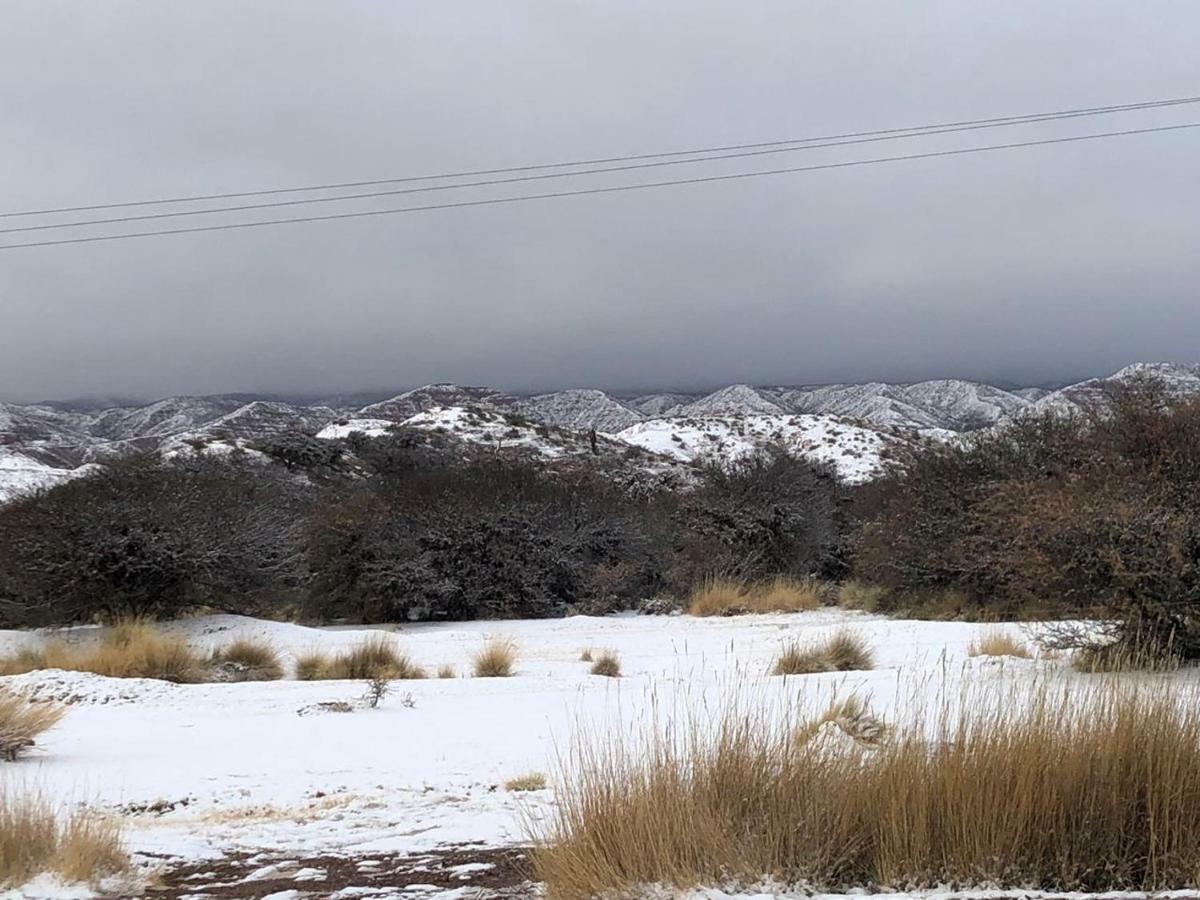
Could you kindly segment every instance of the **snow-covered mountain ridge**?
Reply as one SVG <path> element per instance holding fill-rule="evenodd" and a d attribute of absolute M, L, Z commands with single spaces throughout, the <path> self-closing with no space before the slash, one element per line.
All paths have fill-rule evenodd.
<path fill-rule="evenodd" d="M 223 441 L 243 444 L 289 431 L 355 430 L 349 423 L 371 420 L 376 431 L 394 422 L 464 433 L 464 439 L 474 442 L 497 437 L 466 414 L 438 412 L 448 410 L 485 410 L 505 416 L 505 431 L 524 428 L 526 422 L 574 433 L 583 440 L 592 430 L 620 445 L 637 447 L 679 462 L 730 458 L 771 440 L 811 455 L 825 453 L 850 479 L 869 477 L 878 467 L 848 461 L 878 453 L 890 441 L 994 426 L 1026 412 L 1077 410 L 1101 397 L 1107 387 L 1142 375 L 1158 378 L 1177 396 L 1200 394 L 1200 364 L 1138 363 L 1108 375 L 1049 391 L 1038 388 L 1007 389 L 972 381 L 946 379 L 907 384 L 883 383 L 776 386 L 730 385 L 703 396 L 670 392 L 623 397 L 594 389 L 572 389 L 522 396 L 483 386 L 432 384 L 359 408 L 302 405 L 238 395 L 173 397 L 138 406 L 92 409 L 80 404 L 0 404 L 0 443 L 11 463 L 0 468 L 0 493 L 19 480 L 24 485 L 46 485 L 61 476 L 31 476 L 30 465 L 61 473 L 138 451 L 178 449 L 181 445 Z"/>

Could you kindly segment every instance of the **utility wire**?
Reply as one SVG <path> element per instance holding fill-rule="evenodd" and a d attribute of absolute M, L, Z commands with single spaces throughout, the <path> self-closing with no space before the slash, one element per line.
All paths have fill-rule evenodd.
<path fill-rule="evenodd" d="M 934 129 L 966 129 L 970 127 L 991 127 L 1008 124 L 1021 124 L 1055 119 L 1172 107 L 1200 103 L 1200 95 L 1105 106 L 1078 108 L 1048 112 L 939 123 L 917 126 L 845 133 L 802 138 L 600 158 L 424 175 L 258 190 L 50 208 L 0 213 L 0 218 L 7 218 L 194 202 L 330 190 L 523 172 L 696 155 L 777 147 L 786 145 L 887 136 L 919 136 Z"/>
<path fill-rule="evenodd" d="M 1198 122 L 1009 143 L 813 165 L 627 185 L 611 186 L 510 197 L 467 200 L 449 203 L 270 220 L 93 236 L 1 245 L 0 250 L 133 239 L 157 236 L 196 233 L 421 212 L 436 210 L 494 205 L 577 196 L 605 194 L 674 186 L 745 179 L 759 177 L 856 167 L 903 161 L 939 158 L 1004 150 L 1090 141 L 1108 138 L 1178 131 L 1200 127 Z"/>
<path fill-rule="evenodd" d="M 551 173 L 358 193 L 331 197 L 306 198 L 200 209 L 141 214 L 2 228 L 0 234 L 31 232 L 215 214 L 327 203 L 537 181 L 692 164 L 879 142 L 1037 123 L 1061 121 L 1097 114 L 1091 111 L 1039 114 L 1009 121 L 946 127 L 927 130 L 807 144 L 678 159 L 670 159 Z"/>

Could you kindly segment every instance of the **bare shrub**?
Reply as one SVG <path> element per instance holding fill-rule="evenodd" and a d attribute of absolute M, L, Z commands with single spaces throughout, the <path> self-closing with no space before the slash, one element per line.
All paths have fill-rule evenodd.
<path fill-rule="evenodd" d="M 509 780 L 504 785 L 506 790 L 512 792 L 525 792 L 542 790 L 547 787 L 547 780 L 545 774 L 538 772 L 532 772 Z"/>
<path fill-rule="evenodd" d="M 1200 863 L 1200 704 L 1194 690 L 1181 699 L 1177 684 L 1162 680 L 1138 688 L 1109 682 L 1085 691 L 1079 685 L 967 696 L 960 709 L 944 704 L 877 743 L 828 744 L 761 714 L 731 713 L 714 729 L 665 727 L 644 739 L 595 741 L 581 747 L 558 789 L 556 816 L 532 856 L 537 876 L 555 900 L 581 900 L 597 896 L 636 896 L 645 884 L 689 886 L 757 882 L 765 876 L 818 891 L 877 890 L 881 884 L 903 889 L 986 884 L 1057 891 L 1160 890 L 1192 888 Z M 854 720 L 854 710 L 841 710 L 829 721 Z"/>
<path fill-rule="evenodd" d="M 387 678 L 380 676 L 376 676 L 367 680 L 364 696 L 364 701 L 369 707 L 373 709 L 377 708 L 390 691 L 390 682 Z"/>
<path fill-rule="evenodd" d="M 773 674 L 778 675 L 810 674 L 819 672 L 868 670 L 874 667 L 873 653 L 863 637 L 851 629 L 839 629 L 824 639 L 816 642 L 801 643 L 793 642 L 787 645 L 774 664 Z"/>
<path fill-rule="evenodd" d="M 119 825 L 113 820 L 80 811 L 62 820 L 42 798 L 32 795 L 14 795 L 9 788 L 0 794 L 0 887 L 19 886 L 40 873 L 53 873 L 70 882 L 96 882 L 103 877 L 127 871 L 131 865 L 122 847 Z"/>
<path fill-rule="evenodd" d="M 591 674 L 595 675 L 615 678 L 620 677 L 621 669 L 619 658 L 615 651 L 605 650 L 600 653 L 592 664 L 590 670 Z"/>
<path fill-rule="evenodd" d="M 473 673 L 477 677 L 507 677 L 512 675 L 517 655 L 517 649 L 515 643 L 509 638 L 498 638 L 487 641 L 482 648 L 475 653 L 472 658 Z"/>
<path fill-rule="evenodd" d="M 967 651 L 969 656 L 979 656 L 1031 658 L 1032 654 L 1026 645 L 1004 630 L 993 629 L 985 632 L 980 636 L 972 640 Z"/>
<path fill-rule="evenodd" d="M 231 668 L 235 680 L 244 681 L 264 681 L 277 680 L 283 677 L 283 671 L 278 652 L 266 641 L 243 638 L 215 651 L 212 658 L 214 663 Z"/>
<path fill-rule="evenodd" d="M 48 703 L 31 703 L 28 698 L 0 688 L 0 757 L 12 762 L 34 745 L 37 738 L 58 723 L 66 713 L 66 709 L 58 704 Z"/>

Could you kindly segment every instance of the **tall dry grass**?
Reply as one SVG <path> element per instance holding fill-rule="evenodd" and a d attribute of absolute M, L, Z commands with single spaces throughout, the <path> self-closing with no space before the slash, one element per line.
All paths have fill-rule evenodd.
<path fill-rule="evenodd" d="M 213 665 L 225 667 L 231 670 L 232 680 L 241 681 L 265 681 L 278 680 L 283 677 L 283 669 L 278 652 L 266 641 L 248 638 L 242 638 L 214 651 L 211 660 Z"/>
<path fill-rule="evenodd" d="M 0 792 L 0 887 L 20 886 L 34 876 L 46 872 L 55 873 L 68 882 L 94 882 L 103 877 L 128 871 L 130 862 L 122 847 L 119 823 L 85 812 L 77 812 L 65 818 L 59 817 L 45 800 L 35 795 L 19 795 L 6 788 Z"/>
<path fill-rule="evenodd" d="M 182 683 L 204 681 L 209 670 L 207 662 L 182 637 L 165 635 L 148 621 L 132 619 L 119 622 L 103 631 L 98 641 L 81 644 L 69 644 L 60 640 L 49 640 L 41 648 L 27 648 L 0 660 L 0 674 L 10 675 L 45 669 L 89 672 L 110 677 L 133 677 L 150 678 Z"/>
<path fill-rule="evenodd" d="M 517 655 L 517 648 L 515 642 L 508 638 L 495 638 L 487 641 L 472 657 L 472 670 L 475 677 L 508 677 L 513 674 Z"/>
<path fill-rule="evenodd" d="M 971 641 L 967 651 L 969 656 L 976 656 L 1032 658 L 1032 654 L 1025 644 L 1004 630 L 996 629 L 990 629 Z"/>
<path fill-rule="evenodd" d="M 772 674 L 779 675 L 797 675 L 836 671 L 868 670 L 874 668 L 874 654 L 864 638 L 856 632 L 847 628 L 841 628 L 819 641 L 795 642 L 786 645 L 774 664 Z"/>
<path fill-rule="evenodd" d="M 692 591 L 687 610 L 689 614 L 700 617 L 754 613 L 796 612 L 815 609 L 821 606 L 830 594 L 830 586 L 814 579 L 796 579 L 781 576 L 764 582 L 749 584 L 732 579 L 720 578 L 707 580 Z"/>
<path fill-rule="evenodd" d="M 957 709 L 947 703 L 876 743 L 816 741 L 802 723 L 782 722 L 762 714 L 731 713 L 713 729 L 663 731 L 642 742 L 593 743 L 580 749 L 558 792 L 558 809 L 532 860 L 552 900 L 581 900 L 595 896 L 638 896 L 639 884 L 660 883 L 684 887 L 761 879 L 764 875 L 821 890 L 870 889 L 992 884 L 1055 890 L 1172 889 L 1196 886 L 1200 872 L 1200 706 L 1196 689 L 1181 698 L 1169 681 L 1124 688 L 1108 681 L 1092 690 L 1043 685 L 1029 694 L 966 698 Z"/>
<path fill-rule="evenodd" d="M 383 636 L 373 636 L 365 639 L 360 643 L 335 655 L 328 655 L 316 650 L 299 655 L 296 661 L 296 679 L 301 680 L 353 680 L 390 679 L 405 680 L 426 678 L 426 672 L 416 664 L 389 639 Z"/>
<path fill-rule="evenodd" d="M 66 713 L 65 707 L 55 703 L 32 703 L 27 698 L 0 688 L 0 758 L 13 762 L 34 745 L 37 738 L 58 723 Z"/>

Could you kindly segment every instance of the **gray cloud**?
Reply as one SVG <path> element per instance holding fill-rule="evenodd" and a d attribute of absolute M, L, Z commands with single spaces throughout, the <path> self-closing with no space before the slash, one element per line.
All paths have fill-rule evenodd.
<path fill-rule="evenodd" d="M 1185 132 L 1041 149 L 499 207 L 0 253 L 0 399 L 23 400 L 82 394 L 342 390 L 460 380 L 514 388 L 591 385 L 615 388 L 965 376 L 1031 382 L 1099 373 L 1138 359 L 1196 360 L 1200 132 Z M 4 210 L 398 175 L 748 141 L 1195 94 L 1195 43 L 1200 13 L 1195 3 L 1094 0 L 992 4 L 659 0 L 416 3 L 342 2 L 36 2 L 8 4 L 0 31 L 0 167 Z M 1195 107 L 1024 130 L 1036 137 L 1200 119 Z M 782 157 L 797 164 L 904 151 L 885 145 Z M 904 143 L 905 151 L 1014 139 L 1003 132 Z M 778 165 L 774 159 L 709 165 L 712 173 Z"/>

